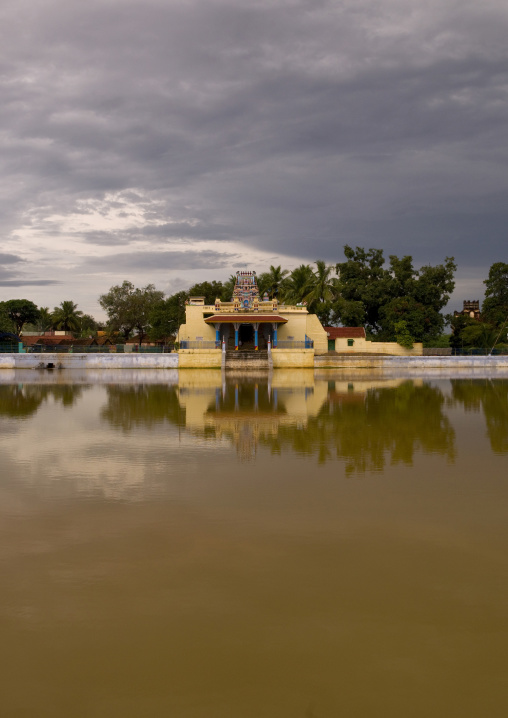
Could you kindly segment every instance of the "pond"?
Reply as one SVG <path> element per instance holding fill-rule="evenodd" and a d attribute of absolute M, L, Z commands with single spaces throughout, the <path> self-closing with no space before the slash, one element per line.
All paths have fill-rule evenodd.
<path fill-rule="evenodd" d="M 302 370 L 243 376 L 212 371 L 75 372 L 0 372 L 0 660 L 1 715 L 10 718 L 163 718 L 221 718 L 450 717 L 504 716 L 508 699 L 508 377 L 486 375 L 464 378 Z"/>

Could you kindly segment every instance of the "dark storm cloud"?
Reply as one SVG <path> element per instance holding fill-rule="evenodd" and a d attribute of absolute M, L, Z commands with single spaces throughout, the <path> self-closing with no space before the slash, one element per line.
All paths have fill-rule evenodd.
<path fill-rule="evenodd" d="M 234 255 L 206 250 L 204 251 L 190 251 L 186 252 L 172 251 L 150 251 L 113 254 L 112 256 L 88 258 L 79 270 L 97 273 L 110 273 L 114 271 L 125 272 L 153 270 L 181 270 L 210 268 L 215 269 L 229 266 L 237 257 Z"/>
<path fill-rule="evenodd" d="M 437 262 L 453 253 L 461 266 L 476 267 L 479 279 L 490 262 L 506 258 L 508 216 L 507 57 L 508 6 L 501 0 L 485 0 L 481 3 L 453 0 L 329 0 L 232 1 L 220 0 L 121 2 L 110 0 L 70 3 L 59 0 L 3 2 L 0 23 L 2 34 L 0 140 L 4 235 L 22 224 L 39 228 L 45 215 L 87 214 L 87 203 L 100 203 L 99 216 L 113 209 L 128 218 L 129 208 L 139 207 L 145 220 L 119 230 L 108 225 L 79 233 L 86 248 L 154 242 L 154 253 L 118 254 L 119 262 L 91 259 L 82 266 L 92 272 L 103 262 L 118 270 L 157 266 L 160 243 L 235 240 L 278 254 L 338 261 L 345 243 L 385 248 L 386 253 L 412 253 L 419 263 Z M 230 255 L 210 255 L 210 264 L 203 264 L 206 252 L 170 253 L 177 265 L 225 267 Z"/>
<path fill-rule="evenodd" d="M 43 279 L 35 279 L 31 280 L 27 279 L 0 279 L 0 286 L 5 287 L 10 287 L 16 288 L 18 287 L 43 286 L 58 285 L 63 283 L 57 280 Z"/>
<path fill-rule="evenodd" d="M 0 265 L 11 264 L 22 262 L 24 260 L 20 257 L 9 253 L 1 253 L 0 251 Z"/>

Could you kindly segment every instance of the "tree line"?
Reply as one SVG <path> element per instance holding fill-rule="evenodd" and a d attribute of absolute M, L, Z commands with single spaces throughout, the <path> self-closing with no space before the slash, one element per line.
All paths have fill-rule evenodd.
<path fill-rule="evenodd" d="M 343 261 L 332 264 L 319 260 L 312 264 L 303 264 L 290 271 L 279 266 L 272 266 L 257 277 L 260 292 L 285 304 L 306 303 L 309 312 L 316 314 L 324 326 L 364 326 L 369 338 L 380 341 L 397 341 L 405 347 L 419 341 L 429 345 L 476 346 L 491 346 L 505 339 L 508 314 L 508 264 L 497 262 L 490 268 L 480 322 L 465 316 L 454 317 L 442 313 L 455 286 L 454 275 L 457 268 L 453 257 L 446 257 L 443 263 L 415 268 L 412 257 L 391 255 L 386 262 L 382 249 L 353 248 L 346 244 Z M 80 311 L 73 301 L 64 301 L 51 312 L 47 307 L 38 308 L 31 301 L 15 299 L 0 303 L 0 332 L 12 331 L 18 335 L 23 328 L 36 330 L 63 329 L 84 336 L 93 335 L 99 328 L 123 341 L 133 336 L 143 340 L 162 341 L 174 335 L 185 320 L 185 305 L 190 296 L 204 296 L 206 304 L 214 304 L 216 297 L 226 302 L 231 300 L 236 276 L 232 274 L 227 281 L 205 281 L 167 297 L 152 284 L 137 289 L 129 280 L 113 287 L 99 298 L 99 303 L 106 313 L 109 321 L 102 326 L 92 317 Z M 443 334 L 446 323 L 452 325 L 451 337 Z"/>

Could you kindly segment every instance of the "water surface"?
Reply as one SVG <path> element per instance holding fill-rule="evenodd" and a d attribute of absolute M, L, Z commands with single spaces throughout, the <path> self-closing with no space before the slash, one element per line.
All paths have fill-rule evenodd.
<path fill-rule="evenodd" d="M 181 718 L 326 718 L 340 716 L 459 716 L 463 718 L 505 715 L 508 702 L 508 520 L 508 379 L 484 376 L 470 380 L 303 371 L 244 377 L 191 370 L 187 372 L 58 372 L 0 374 L 0 658 L 0 716 L 33 718 L 126 718 L 174 716 Z"/>

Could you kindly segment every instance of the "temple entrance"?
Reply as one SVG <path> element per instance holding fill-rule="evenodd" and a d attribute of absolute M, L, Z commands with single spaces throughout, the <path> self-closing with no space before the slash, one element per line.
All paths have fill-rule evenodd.
<path fill-rule="evenodd" d="M 252 350 L 254 349 L 254 329 L 252 324 L 241 324 L 239 330 L 239 349 Z"/>

